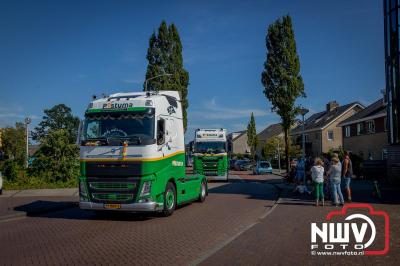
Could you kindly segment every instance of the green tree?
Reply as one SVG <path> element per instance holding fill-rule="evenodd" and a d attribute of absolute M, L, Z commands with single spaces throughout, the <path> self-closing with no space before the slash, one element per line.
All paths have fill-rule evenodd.
<path fill-rule="evenodd" d="M 269 138 L 266 142 L 263 148 L 262 153 L 264 159 L 269 159 L 277 157 L 279 150 L 279 156 L 281 160 L 284 159 L 286 160 L 286 156 L 284 148 L 285 145 L 284 138 L 283 138 L 279 136 L 274 136 L 276 137 Z M 298 145 L 293 144 L 289 138 L 289 159 L 292 158 L 298 158 L 301 154 L 302 151 L 300 146 Z"/>
<path fill-rule="evenodd" d="M 64 182 L 77 177 L 79 173 L 79 151 L 77 145 L 70 142 L 70 132 L 66 129 L 59 129 L 50 132 L 43 138 L 40 148 L 35 154 L 35 159 L 32 164 L 32 174 L 46 178 L 48 182 L 57 182 L 59 181 Z"/>
<path fill-rule="evenodd" d="M 251 113 L 250 121 L 249 122 L 247 128 L 247 143 L 250 148 L 251 158 L 254 159 L 255 159 L 255 153 L 257 146 L 258 142 L 256 130 L 256 125 L 253 113 Z"/>
<path fill-rule="evenodd" d="M 292 144 L 290 139 L 289 138 L 290 144 L 289 154 L 290 158 L 288 159 L 293 158 L 297 158 L 301 157 L 302 153 L 302 149 L 300 145 L 298 145 Z"/>
<path fill-rule="evenodd" d="M 276 136 L 275 137 L 269 138 L 266 142 L 262 150 L 262 155 L 264 159 L 268 159 L 275 158 L 278 154 L 278 150 L 280 158 L 284 158 L 284 141 L 282 137 Z"/>
<path fill-rule="evenodd" d="M 14 181 L 18 179 L 20 172 L 24 169 L 26 158 L 26 140 L 25 125 L 22 123 L 16 123 L 15 127 L 7 127 L 2 130 L 2 150 L 4 154 L 4 158 L 5 160 L 2 164 L 1 168 L 4 172 L 4 176 L 10 181 Z"/>
<path fill-rule="evenodd" d="M 177 91 L 180 93 L 183 115 L 183 121 L 185 132 L 187 127 L 187 109 L 189 105 L 187 97 L 188 93 L 189 77 L 189 73 L 183 68 L 182 45 L 177 28 L 174 24 L 167 26 L 166 22 L 163 20 L 158 30 L 158 34 L 154 33 L 151 36 L 149 40 L 149 46 L 146 57 L 148 61 L 148 64 L 146 74 L 146 80 L 153 78 L 147 82 L 147 90 L 157 91 L 162 90 L 172 90 Z M 157 75 L 170 74 L 170 76 L 161 76 L 156 78 Z M 145 82 L 144 85 L 144 90 L 146 89 Z"/>
<path fill-rule="evenodd" d="M 262 74 L 262 83 L 264 87 L 264 93 L 272 105 L 272 110 L 277 112 L 280 117 L 284 133 L 286 162 L 287 171 L 289 172 L 289 131 L 294 122 L 299 109 L 295 104 L 297 98 L 306 96 L 304 90 L 304 86 L 302 78 L 300 74 L 300 65 L 299 58 L 297 54 L 294 33 L 292 26 L 291 16 L 287 15 L 282 18 L 277 20 L 268 27 L 268 31 L 266 39 L 267 57 Z"/>
<path fill-rule="evenodd" d="M 77 137 L 77 132 L 79 125 L 79 118 L 73 115 L 71 109 L 67 106 L 63 104 L 59 104 L 49 109 L 45 109 L 43 119 L 35 129 L 32 133 L 32 139 L 41 143 L 42 143 L 47 135 L 52 132 L 60 129 L 64 129 L 68 135 L 68 143 L 74 143 Z"/>
<path fill-rule="evenodd" d="M 4 158 L 15 161 L 19 165 L 24 166 L 26 158 L 26 140 L 25 125 L 22 123 L 16 123 L 15 127 L 7 127 L 2 130 L 2 149 L 4 153 Z"/>

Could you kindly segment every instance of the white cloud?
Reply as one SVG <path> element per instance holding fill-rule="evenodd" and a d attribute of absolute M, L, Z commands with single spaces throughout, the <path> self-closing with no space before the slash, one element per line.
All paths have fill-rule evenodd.
<path fill-rule="evenodd" d="M 268 114 L 267 110 L 255 108 L 234 108 L 222 106 L 217 104 L 216 99 L 217 98 L 213 98 L 202 105 L 204 106 L 200 109 L 196 109 L 189 111 L 189 116 L 194 119 L 199 118 L 206 118 L 210 120 L 229 119 L 250 118 L 251 113 L 253 113 L 255 117 L 267 116 Z"/>
<path fill-rule="evenodd" d="M 6 106 L 2 105 L 0 109 L 0 127 L 14 126 L 16 122 L 23 122 L 26 117 L 30 117 L 32 120 L 36 120 L 40 118 L 39 116 L 31 114 L 27 114 L 23 107 L 19 106 L 20 105 Z"/>

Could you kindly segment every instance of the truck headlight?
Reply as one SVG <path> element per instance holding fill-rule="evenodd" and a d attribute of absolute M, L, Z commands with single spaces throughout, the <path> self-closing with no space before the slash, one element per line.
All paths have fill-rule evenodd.
<path fill-rule="evenodd" d="M 141 191 L 140 196 L 141 197 L 149 196 L 151 191 L 151 181 L 145 181 L 143 184 Z"/>

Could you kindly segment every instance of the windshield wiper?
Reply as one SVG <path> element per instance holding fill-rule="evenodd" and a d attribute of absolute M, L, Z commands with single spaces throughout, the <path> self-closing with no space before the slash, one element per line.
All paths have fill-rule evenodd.
<path fill-rule="evenodd" d="M 107 146 L 109 142 L 109 141 L 107 137 L 98 137 L 94 138 L 88 138 L 82 141 L 85 143 L 92 141 L 101 141 L 106 143 Z"/>
<path fill-rule="evenodd" d="M 123 144 L 123 141 L 128 141 L 128 145 L 129 144 L 134 140 L 135 141 L 134 144 L 141 144 L 142 142 L 141 138 L 139 136 L 135 135 L 128 135 L 130 136 L 116 137 L 118 136 L 108 137 L 111 139 L 116 139 L 121 141 L 121 144 Z"/>

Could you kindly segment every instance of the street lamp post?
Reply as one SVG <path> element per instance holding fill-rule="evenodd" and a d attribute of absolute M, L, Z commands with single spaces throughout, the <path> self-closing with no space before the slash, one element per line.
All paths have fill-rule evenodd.
<path fill-rule="evenodd" d="M 25 167 L 28 168 L 29 162 L 28 163 L 29 159 L 29 133 L 28 126 L 31 122 L 31 118 L 27 117 L 26 117 L 24 121 L 25 123 L 25 127 L 26 143 L 26 156 Z"/>
<path fill-rule="evenodd" d="M 280 141 L 278 138 L 278 144 L 277 148 L 278 156 L 278 161 L 279 175 L 281 173 L 281 169 L 280 156 Z"/>
<path fill-rule="evenodd" d="M 305 116 L 309 111 L 309 110 L 305 108 L 301 108 L 299 111 L 299 112 L 302 116 L 302 160 L 304 165 L 303 170 L 303 185 L 306 185 L 306 177 L 305 160 Z"/>
<path fill-rule="evenodd" d="M 172 74 L 171 74 L 165 73 L 167 74 L 161 74 L 150 78 L 145 80 L 145 91 L 147 91 L 148 80 L 149 81 L 155 79 L 159 77 L 166 76 L 172 76 Z"/>

